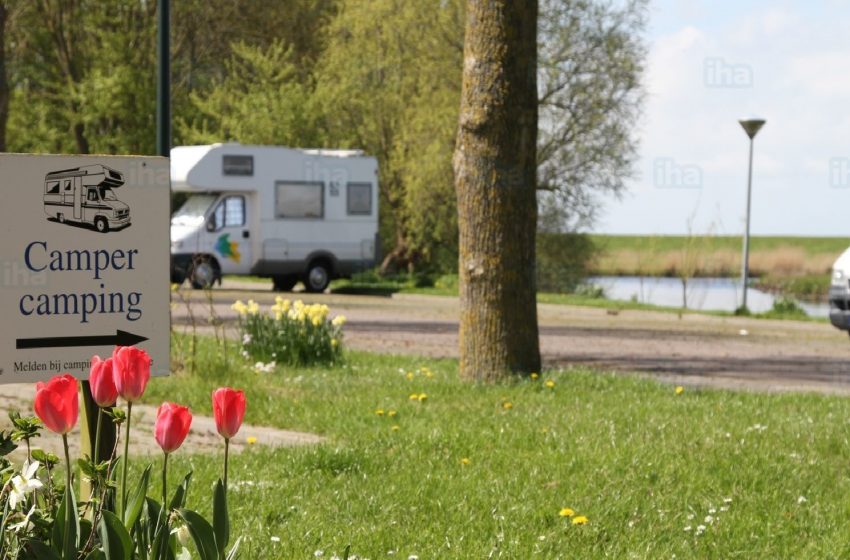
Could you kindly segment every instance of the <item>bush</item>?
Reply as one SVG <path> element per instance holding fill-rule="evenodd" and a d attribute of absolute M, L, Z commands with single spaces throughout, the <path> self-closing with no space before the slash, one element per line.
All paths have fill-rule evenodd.
<path fill-rule="evenodd" d="M 588 275 L 592 260 L 597 253 L 597 249 L 588 235 L 576 233 L 555 233 L 537 232 L 537 291 L 566 293 L 573 292 Z"/>
<path fill-rule="evenodd" d="M 779 297 L 774 300 L 773 305 L 771 310 L 763 314 L 764 316 L 771 317 L 775 316 L 788 317 L 805 317 L 808 315 L 793 298 L 783 297 Z"/>
<path fill-rule="evenodd" d="M 302 301 L 298 300 L 293 303 L 278 296 L 267 314 L 260 313 L 259 305 L 251 300 L 246 304 L 238 300 L 233 306 L 240 316 L 240 331 L 244 356 L 259 362 L 258 367 L 269 370 L 273 369 L 275 363 L 296 366 L 333 363 L 341 359 L 342 341 L 342 326 L 346 319 L 341 314 L 329 320 L 329 308 L 322 304 L 305 305 Z"/>

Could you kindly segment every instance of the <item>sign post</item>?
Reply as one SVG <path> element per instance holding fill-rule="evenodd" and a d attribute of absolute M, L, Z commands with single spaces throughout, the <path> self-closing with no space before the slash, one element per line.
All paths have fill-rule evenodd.
<path fill-rule="evenodd" d="M 0 292 L 0 384 L 42 381 L 64 372 L 86 381 L 92 356 L 109 357 L 116 345 L 139 345 L 152 356 L 152 375 L 167 375 L 169 367 L 169 220 L 170 200 L 168 159 L 161 157 L 75 156 L 0 154 L 0 178 L 4 199 L 0 207 Z M 90 455 L 96 415 L 90 392 L 84 389 L 82 427 L 84 447 Z M 106 457 L 111 450 L 103 450 L 98 456 Z"/>

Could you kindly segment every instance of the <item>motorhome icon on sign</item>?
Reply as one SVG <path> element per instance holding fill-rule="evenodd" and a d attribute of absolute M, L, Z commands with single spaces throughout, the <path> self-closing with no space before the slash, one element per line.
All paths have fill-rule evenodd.
<path fill-rule="evenodd" d="M 49 220 L 67 224 L 91 227 L 102 233 L 125 228 L 131 224 L 129 206 L 118 199 L 115 190 L 124 184 L 124 177 L 121 172 L 101 164 L 95 164 L 68 169 L 53 171 L 46 174 L 44 185 L 44 210 Z"/>

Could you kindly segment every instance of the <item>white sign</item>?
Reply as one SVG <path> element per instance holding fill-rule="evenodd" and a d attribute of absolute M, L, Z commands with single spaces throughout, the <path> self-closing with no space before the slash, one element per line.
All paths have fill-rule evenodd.
<path fill-rule="evenodd" d="M 153 359 L 152 375 L 168 374 L 170 334 L 169 271 L 169 228 L 170 198 L 168 158 L 156 157 L 74 156 L 0 154 L 0 277 L 0 383 L 33 382 L 67 372 L 81 379 L 87 378 L 92 355 L 109 356 L 116 345 L 136 345 L 146 350 Z"/>

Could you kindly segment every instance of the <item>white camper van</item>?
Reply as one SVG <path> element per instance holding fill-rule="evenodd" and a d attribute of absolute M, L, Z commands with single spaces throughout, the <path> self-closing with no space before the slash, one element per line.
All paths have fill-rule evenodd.
<path fill-rule="evenodd" d="M 838 328 L 850 332 L 850 248 L 847 248 L 839 257 L 833 265 L 829 293 L 829 315 L 831 323 Z"/>
<path fill-rule="evenodd" d="M 276 291 L 290 290 L 301 279 L 309 292 L 322 292 L 332 279 L 374 266 L 377 256 L 378 210 L 378 171 L 376 159 L 353 150 L 307 150 L 268 146 L 254 146 L 229 143 L 209 145 L 177 147 L 171 150 L 171 182 L 173 190 L 189 192 L 189 198 L 171 217 L 171 281 L 181 283 L 188 278 L 195 288 L 210 286 L 224 274 L 254 275 L 272 278 Z"/>

